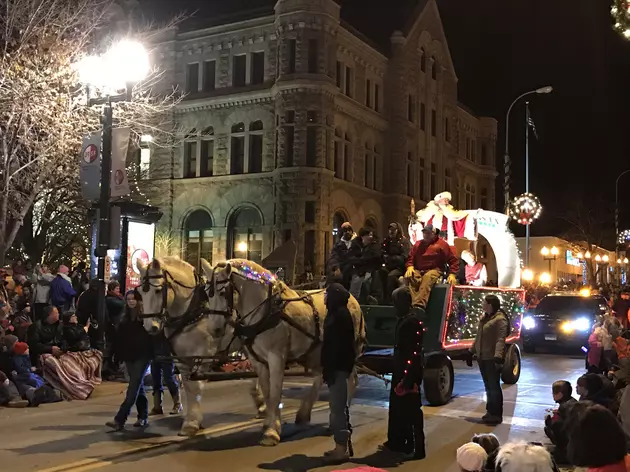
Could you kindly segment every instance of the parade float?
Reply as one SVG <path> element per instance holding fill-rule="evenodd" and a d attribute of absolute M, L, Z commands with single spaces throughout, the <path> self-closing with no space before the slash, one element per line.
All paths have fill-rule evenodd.
<path fill-rule="evenodd" d="M 416 212 L 412 199 L 409 235 L 412 244 L 420 237 L 423 227 L 429 224 L 441 231 L 442 236 L 459 256 L 464 249 L 475 253 L 478 241 L 482 238 L 492 247 L 496 263 L 496 286 L 481 286 L 437 284 L 433 289 L 426 310 L 424 345 L 425 366 L 423 387 L 428 403 L 436 406 L 446 404 L 452 397 L 454 382 L 453 360 L 464 359 L 475 338 L 480 318 L 483 314 L 482 304 L 485 297 L 490 294 L 498 296 L 502 303 L 502 309 L 509 316 L 511 331 L 506 341 L 506 356 L 501 378 L 505 384 L 514 384 L 519 380 L 521 370 L 520 339 L 525 293 L 520 287 L 520 257 L 516 241 L 508 226 L 508 215 L 484 210 L 455 210 L 450 202 L 452 196 L 447 192 L 438 195 L 424 208 Z M 394 307 L 372 305 L 363 307 L 367 327 L 368 349 L 361 361 L 371 369 L 381 374 L 391 373 L 393 349 L 397 319 Z"/>

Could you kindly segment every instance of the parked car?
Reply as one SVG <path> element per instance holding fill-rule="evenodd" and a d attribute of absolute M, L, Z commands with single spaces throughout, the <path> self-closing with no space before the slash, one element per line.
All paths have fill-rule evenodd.
<path fill-rule="evenodd" d="M 578 293 L 565 293 L 549 294 L 543 298 L 535 309 L 523 317 L 523 341 L 525 352 L 533 352 L 538 348 L 546 347 L 551 348 L 555 347 L 586 351 L 588 347 L 588 338 L 596 321 L 610 312 L 606 298 L 600 295 L 586 295 Z"/>

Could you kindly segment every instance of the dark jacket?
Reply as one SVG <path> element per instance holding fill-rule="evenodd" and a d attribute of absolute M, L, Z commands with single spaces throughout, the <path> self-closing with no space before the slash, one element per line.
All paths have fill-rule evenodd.
<path fill-rule="evenodd" d="M 57 275 L 50 284 L 50 296 L 51 304 L 63 308 L 63 310 L 68 310 L 72 301 L 76 294 L 75 290 L 72 287 L 71 283 L 60 275 Z"/>
<path fill-rule="evenodd" d="M 74 352 L 85 351 L 90 349 L 90 339 L 87 332 L 85 330 L 81 325 L 68 323 L 69 324 L 64 324 L 63 330 L 64 340 L 66 343 L 68 350 Z"/>
<path fill-rule="evenodd" d="M 415 384 L 419 386 L 423 380 L 423 331 L 424 327 L 420 319 L 415 315 L 410 314 L 404 317 L 399 318 L 396 329 L 396 337 L 394 349 L 394 369 L 392 378 L 392 382 L 395 384 L 402 382 L 404 389 L 411 390 Z"/>
<path fill-rule="evenodd" d="M 168 341 L 163 333 L 159 333 L 159 334 L 151 336 L 154 357 L 168 357 L 173 355 L 170 343 Z"/>
<path fill-rule="evenodd" d="M 350 261 L 356 274 L 362 276 L 367 273 L 371 273 L 380 268 L 382 264 L 381 253 L 378 243 L 374 242 L 368 245 L 364 245 L 361 238 L 357 236 L 357 237 L 353 239 L 350 248 Z"/>
<path fill-rule="evenodd" d="M 347 306 L 350 294 L 341 284 L 335 283 L 329 286 L 326 291 L 326 300 L 327 314 L 324 321 L 323 334 L 323 340 L 321 350 L 321 361 L 324 379 L 327 383 L 335 371 L 352 372 L 356 361 L 355 332 L 353 320 Z"/>
<path fill-rule="evenodd" d="M 46 353 L 52 353 L 52 347 L 56 346 L 65 351 L 65 343 L 63 335 L 63 326 L 61 322 L 50 324 L 43 321 L 37 321 L 29 327 L 29 331 L 27 337 L 32 360 L 35 364 L 40 355 Z"/>
<path fill-rule="evenodd" d="M 117 331 L 117 335 L 114 346 L 115 355 L 119 361 L 126 361 L 149 360 L 153 358 L 153 348 L 151 336 L 145 329 L 141 319 L 131 319 L 126 313 L 122 319 Z"/>
<path fill-rule="evenodd" d="M 125 305 L 125 301 L 122 295 L 118 295 L 112 292 L 108 292 L 106 298 L 106 305 L 108 317 L 110 322 L 116 325 L 119 323 L 124 313 Z"/>
<path fill-rule="evenodd" d="M 484 360 L 503 359 L 506 339 L 509 334 L 509 324 L 508 319 L 504 312 L 500 310 L 491 315 L 486 314 L 479 322 L 478 329 L 471 352 L 477 355 L 478 360 Z"/>
<path fill-rule="evenodd" d="M 90 288 L 82 293 L 81 294 L 77 301 L 76 314 L 79 325 L 85 326 L 89 319 L 97 319 L 98 295 L 99 297 L 98 289 L 94 288 Z"/>
<path fill-rule="evenodd" d="M 402 227 L 397 223 L 398 231 L 398 235 L 394 238 L 386 237 L 381 244 L 381 248 L 382 256 L 385 266 L 388 271 L 392 271 L 398 269 L 404 273 L 407 260 L 411 249 L 411 245 L 409 240 L 403 236 Z"/>
<path fill-rule="evenodd" d="M 459 270 L 459 259 L 453 253 L 450 247 L 446 241 L 438 237 L 434 242 L 428 243 L 423 240 L 417 241 L 412 248 L 405 267 L 413 267 L 417 270 L 421 271 L 438 270 L 442 272 L 447 265 L 449 273 L 457 275 Z"/>
<path fill-rule="evenodd" d="M 350 256 L 349 247 L 343 239 L 340 239 L 334 246 L 331 252 L 328 264 L 328 275 L 332 274 L 334 266 L 338 266 L 343 275 L 344 283 L 348 283 L 350 278 L 352 266 L 349 259 Z"/>
<path fill-rule="evenodd" d="M 13 355 L 13 367 L 16 374 L 13 378 L 14 382 L 21 387 L 27 386 L 35 388 L 39 388 L 44 385 L 43 379 L 32 371 L 32 364 L 29 355 L 23 354 L 25 355 Z"/>

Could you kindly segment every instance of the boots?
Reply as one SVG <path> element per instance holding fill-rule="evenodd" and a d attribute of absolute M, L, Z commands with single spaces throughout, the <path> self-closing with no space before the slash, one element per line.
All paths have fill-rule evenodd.
<path fill-rule="evenodd" d="M 336 444 L 334 449 L 325 453 L 324 456 L 325 462 L 328 464 L 340 464 L 349 460 L 350 456 L 349 448 L 347 444 Z"/>
<path fill-rule="evenodd" d="M 153 409 L 149 412 L 149 416 L 163 415 L 162 396 L 161 392 L 156 392 L 153 394 L 154 404 Z"/>
<path fill-rule="evenodd" d="M 180 393 L 179 391 L 173 396 L 173 400 L 174 404 L 172 409 L 170 413 L 170 415 L 177 415 L 182 413 L 183 409 L 182 403 L 181 402 Z"/>

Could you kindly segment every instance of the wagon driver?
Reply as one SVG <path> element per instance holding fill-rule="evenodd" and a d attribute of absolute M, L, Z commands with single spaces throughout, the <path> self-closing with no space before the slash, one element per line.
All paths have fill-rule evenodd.
<path fill-rule="evenodd" d="M 433 287 L 444 275 L 444 271 L 448 270 L 447 282 L 453 285 L 458 281 L 456 275 L 459 270 L 459 260 L 452 251 L 447 242 L 439 237 L 439 230 L 428 224 L 422 230 L 422 238 L 414 244 L 407 260 L 405 278 L 408 285 L 396 289 L 392 295 L 393 302 L 400 315 L 406 315 L 411 307 L 417 314 L 423 314 Z"/>

